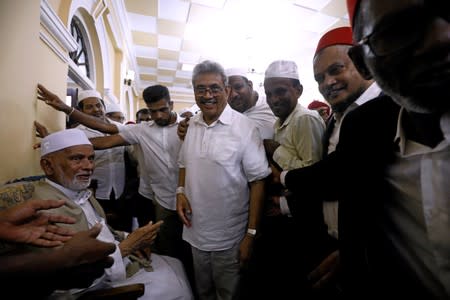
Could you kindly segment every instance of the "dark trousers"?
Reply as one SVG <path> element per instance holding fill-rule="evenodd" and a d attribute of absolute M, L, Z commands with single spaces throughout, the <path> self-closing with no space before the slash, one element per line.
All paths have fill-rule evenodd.
<path fill-rule="evenodd" d="M 110 195 L 110 199 L 97 199 L 104 211 L 106 216 L 107 222 L 111 227 L 117 230 L 125 231 L 130 232 L 132 228 L 132 212 L 133 208 L 132 203 L 129 203 L 122 195 L 119 199 L 115 199 L 114 189 Z"/>
<path fill-rule="evenodd" d="M 135 205 L 134 212 L 134 216 L 137 217 L 138 221 L 139 227 L 145 226 L 146 225 L 151 221 L 155 222 L 155 207 L 153 203 L 153 200 L 145 197 L 140 194 L 138 194 L 135 199 L 136 200 Z"/>

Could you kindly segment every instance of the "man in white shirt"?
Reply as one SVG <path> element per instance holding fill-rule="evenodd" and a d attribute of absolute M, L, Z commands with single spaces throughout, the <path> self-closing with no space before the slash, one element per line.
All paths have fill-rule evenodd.
<path fill-rule="evenodd" d="M 93 175 L 93 179 L 96 183 L 95 190 L 95 195 L 97 200 L 101 204 L 107 215 L 111 215 L 111 225 L 121 230 L 129 230 L 131 227 L 131 204 L 128 205 L 120 202 L 121 197 L 124 191 L 125 183 L 125 163 L 124 159 L 125 147 L 116 147 L 116 148 L 101 150 L 96 150 L 96 156 L 95 158 L 96 168 Z M 81 112 L 97 118 L 107 123 L 113 124 L 118 127 L 123 126 L 122 124 L 106 117 L 105 114 L 105 105 L 101 97 L 100 93 L 94 90 L 79 91 L 77 105 Z M 88 138 L 103 136 L 108 135 L 102 132 L 81 124 L 76 127 L 84 132 Z"/>
<path fill-rule="evenodd" d="M 231 108 L 243 114 L 253 121 L 260 133 L 262 139 L 272 139 L 274 135 L 274 125 L 276 118 L 266 101 L 265 95 L 260 95 L 254 90 L 252 81 L 247 78 L 247 74 L 245 70 L 241 68 L 230 68 L 225 70 L 231 90 L 230 96 L 228 102 Z M 178 127 L 178 136 L 183 140 L 187 132 L 189 118 L 181 121 Z"/>
<path fill-rule="evenodd" d="M 173 105 L 168 88 L 161 85 L 153 85 L 143 90 L 143 96 L 151 116 L 150 121 L 122 128 L 119 133 L 105 137 L 91 139 L 95 149 L 104 149 L 126 145 L 136 145 L 136 156 L 138 163 L 140 176 L 139 189 L 139 194 L 149 201 L 154 200 L 156 221 L 164 220 L 165 224 L 161 228 L 160 237 L 156 244 L 158 253 L 182 258 L 181 247 L 181 241 L 182 225 L 176 212 L 176 190 L 178 179 L 178 155 L 181 143 L 176 134 L 177 126 L 181 119 L 173 110 Z"/>
<path fill-rule="evenodd" d="M 321 116 L 315 111 L 307 109 L 298 102 L 304 90 L 299 78 L 297 65 L 294 61 L 278 60 L 271 63 L 265 71 L 264 86 L 267 102 L 277 119 L 273 138 L 264 140 L 265 150 L 272 164 L 277 165 L 284 170 L 309 166 L 320 160 L 322 156 L 322 138 L 325 131 L 325 124 Z M 315 255 L 314 251 L 309 251 L 312 247 L 297 244 L 293 243 L 295 235 L 301 235 L 305 245 L 316 245 L 316 240 L 310 240 L 314 236 L 313 232 L 324 227 L 316 226 L 319 222 L 323 223 L 320 208 L 310 210 L 307 218 L 299 220 L 281 214 L 277 207 L 272 207 L 270 201 L 274 197 L 286 196 L 285 191 L 278 186 L 272 184 L 266 189 L 268 202 L 266 214 L 263 220 L 262 237 L 256 251 L 260 249 L 261 257 L 256 265 L 259 265 L 260 270 L 257 275 L 262 279 L 255 283 L 261 285 L 260 291 L 269 297 L 279 297 L 285 299 L 307 297 L 306 292 L 307 273 L 312 263 L 319 259 L 311 256 L 309 252 Z M 296 277 L 282 276 L 272 278 L 267 274 L 283 274 L 296 272 Z M 272 283 L 276 285 L 286 285 L 279 291 L 274 291 L 267 287 Z M 274 255 L 280 259 L 273 260 Z"/>
<path fill-rule="evenodd" d="M 118 104 L 111 102 L 106 102 L 105 105 L 106 109 L 105 110 L 105 116 L 112 120 L 119 123 L 124 124 L 125 120 L 125 117 L 121 109 Z"/>
<path fill-rule="evenodd" d="M 235 299 L 239 295 L 240 273 L 241 266 L 246 265 L 251 255 L 254 238 L 258 229 L 263 202 L 264 190 L 264 180 L 270 173 L 261 138 L 256 126 L 249 119 L 231 108 L 226 101 L 231 91 L 227 85 L 227 77 L 222 66 L 212 61 L 204 61 L 194 67 L 192 80 L 196 102 L 202 111 L 191 118 L 190 127 L 181 148 L 179 163 L 180 169 L 177 193 L 177 211 L 184 224 L 183 237 L 191 245 L 196 283 L 199 299 Z"/>
<path fill-rule="evenodd" d="M 254 90 L 252 81 L 247 78 L 247 73 L 244 69 L 238 68 L 229 68 L 225 70 L 231 90 L 231 93 L 227 103 L 235 110 L 245 115 L 253 121 L 261 134 L 261 139 L 272 139 L 274 134 L 274 125 L 276 118 L 266 101 L 265 95 L 259 95 L 257 91 Z"/>

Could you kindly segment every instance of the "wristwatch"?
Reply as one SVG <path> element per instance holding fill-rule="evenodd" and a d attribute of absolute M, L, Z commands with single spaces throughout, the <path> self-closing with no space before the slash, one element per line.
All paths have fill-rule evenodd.
<path fill-rule="evenodd" d="M 256 229 L 252 229 L 250 228 L 248 229 L 247 230 L 247 234 L 252 235 L 250 236 L 255 236 L 256 234 Z"/>

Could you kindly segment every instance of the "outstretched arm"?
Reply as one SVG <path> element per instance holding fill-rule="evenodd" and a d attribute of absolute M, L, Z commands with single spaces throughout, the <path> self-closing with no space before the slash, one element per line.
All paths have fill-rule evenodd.
<path fill-rule="evenodd" d="M 0 255 L 0 279 L 7 289 L 9 281 L 13 285 L 19 281 L 27 285 L 36 283 L 37 290 L 32 292 L 41 292 L 45 290 L 49 292 L 57 288 L 62 289 L 88 287 L 97 278 L 103 274 L 104 270 L 112 265 L 113 259 L 109 255 L 113 253 L 116 247 L 114 243 L 106 243 L 101 241 L 96 238 L 101 231 L 101 225 L 96 225 L 89 230 L 76 233 L 70 240 L 66 242 L 63 246 L 52 251 L 19 253 L 17 252 Z"/>
<path fill-rule="evenodd" d="M 7 241 L 19 243 L 24 243 L 42 247 L 52 247 L 61 245 L 66 241 L 70 239 L 75 232 L 73 230 L 55 225 L 54 223 L 62 223 L 71 224 L 75 222 L 74 218 L 67 216 L 41 212 L 41 210 L 56 208 L 61 206 L 66 202 L 63 200 L 39 200 L 33 199 L 21 203 L 1 211 L 0 212 L 0 239 Z"/>
<path fill-rule="evenodd" d="M 71 119 L 76 121 L 90 128 L 100 131 L 104 133 L 114 134 L 119 132 L 118 128 L 113 124 L 108 123 L 98 118 L 84 113 L 66 104 L 59 97 L 48 90 L 42 85 L 38 84 L 37 92 L 38 94 L 37 99 L 44 101 L 48 105 L 59 111 L 66 113 Z"/>
<path fill-rule="evenodd" d="M 93 145 L 96 150 L 106 149 L 119 146 L 123 146 L 130 145 L 122 136 L 118 134 L 113 134 L 115 135 L 108 136 L 91 138 L 89 139 L 90 141 Z"/>

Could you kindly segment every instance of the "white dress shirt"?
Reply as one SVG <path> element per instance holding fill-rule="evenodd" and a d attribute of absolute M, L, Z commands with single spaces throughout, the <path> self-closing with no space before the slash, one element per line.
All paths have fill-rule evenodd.
<path fill-rule="evenodd" d="M 118 199 L 123 193 L 125 185 L 125 170 L 124 155 L 125 147 L 121 146 L 108 149 L 100 150 L 95 150 L 95 169 L 92 178 L 93 179 L 97 180 L 97 185 L 95 197 L 98 199 L 106 200 L 110 199 L 111 192 L 114 190 L 115 198 Z M 77 126 L 77 128 L 83 131 L 89 139 L 90 138 L 107 136 L 109 135 L 82 125 Z M 116 125 L 119 130 L 125 125 L 106 118 L 106 121 L 115 125 Z"/>
<path fill-rule="evenodd" d="M 191 288 L 182 264 L 178 259 L 171 257 L 159 255 L 152 253 L 151 258 L 151 264 L 153 271 L 146 271 L 143 267 L 130 277 L 126 278 L 126 265 L 131 261 L 126 257 L 122 257 L 118 242 L 106 224 L 105 219 L 99 215 L 89 201 L 91 194 L 90 190 L 75 191 L 65 188 L 49 180 L 45 180 L 51 185 L 65 194 L 70 199 L 80 206 L 84 213 L 90 229 L 97 223 L 101 223 L 103 226 L 97 238 L 102 241 L 113 243 L 117 245 L 115 252 L 111 255 L 115 261 L 110 268 L 105 269 L 105 275 L 95 280 L 89 289 L 97 289 L 110 286 L 115 287 L 137 283 L 141 283 L 145 284 L 145 294 L 138 299 L 144 300 L 163 299 L 169 299 L 192 300 L 193 296 Z M 52 299 L 67 299 L 62 296 L 68 297 L 67 293 L 58 295 L 56 292 Z M 74 294 L 81 291 L 87 291 L 84 289 L 73 289 L 69 294 Z"/>
<path fill-rule="evenodd" d="M 252 120 L 253 120 L 261 135 L 261 139 L 273 139 L 274 133 L 274 126 L 276 118 L 266 101 L 265 95 L 259 95 L 257 101 L 255 105 L 242 113 Z"/>
<path fill-rule="evenodd" d="M 396 139 L 399 143 L 400 150 L 394 163 L 388 168 L 388 179 L 395 196 L 392 202 L 385 204 L 386 214 L 381 220 L 389 220 L 377 224 L 382 228 L 393 243 L 406 258 L 405 260 L 429 289 L 435 293 L 436 299 L 445 299 L 450 298 L 450 164 L 450 111 L 441 117 L 441 126 L 445 139 L 433 148 L 406 139 L 402 126 L 402 117 L 405 112 L 403 108 L 399 115 Z"/>
<path fill-rule="evenodd" d="M 245 234 L 248 220 L 249 200 L 249 188 L 248 183 L 265 178 L 271 171 L 269 167 L 261 137 L 253 122 L 239 112 L 235 111 L 227 104 L 218 120 L 208 126 L 203 120 L 203 114 L 199 113 L 191 118 L 189 129 L 181 148 L 179 165 L 186 170 L 185 183 L 185 193 L 190 203 L 192 210 L 192 227 L 183 227 L 183 238 L 193 246 L 204 251 L 217 251 L 230 249 L 240 241 Z"/>
<path fill-rule="evenodd" d="M 156 200 L 160 205 L 167 209 L 176 210 L 176 188 L 178 184 L 178 156 L 181 145 L 181 141 L 178 137 L 177 132 L 177 126 L 181 119 L 177 114 L 177 120 L 172 124 L 165 126 L 159 126 L 154 121 L 144 122 L 134 125 L 129 125 L 121 130 L 120 134 L 128 143 L 133 144 L 140 148 L 138 156 L 140 175 L 139 193 L 147 198 Z"/>

